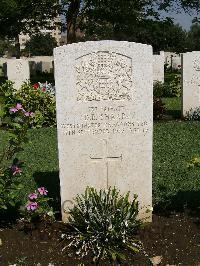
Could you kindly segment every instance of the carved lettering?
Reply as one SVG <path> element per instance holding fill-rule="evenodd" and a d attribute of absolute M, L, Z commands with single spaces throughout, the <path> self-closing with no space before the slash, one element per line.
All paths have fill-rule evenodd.
<path fill-rule="evenodd" d="M 77 59 L 76 68 L 76 79 L 77 97 L 77 101 L 94 101 L 117 100 L 131 100 L 132 74 L 132 61 L 129 57 L 116 53 L 106 51 L 104 52 L 97 52 L 86 55 Z"/>
<path fill-rule="evenodd" d="M 77 135 L 92 135 L 111 134 L 109 133 L 115 134 L 136 133 L 142 133 L 147 134 L 149 126 L 147 121 L 134 121 L 134 117 L 127 113 L 126 107 L 120 105 L 116 107 L 88 107 L 88 112 L 82 115 L 81 120 L 83 122 L 75 123 L 69 123 L 66 118 L 66 123 L 61 124 L 61 128 L 64 129 L 65 134 L 70 136 Z"/>

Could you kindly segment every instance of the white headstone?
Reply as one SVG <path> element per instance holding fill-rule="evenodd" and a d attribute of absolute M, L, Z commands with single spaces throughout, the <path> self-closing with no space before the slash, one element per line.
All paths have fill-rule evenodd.
<path fill-rule="evenodd" d="M 153 79 L 154 81 L 158 81 L 164 83 L 164 68 L 165 58 L 164 51 L 161 51 L 160 54 L 154 54 L 153 57 Z"/>
<path fill-rule="evenodd" d="M 188 110 L 189 112 L 192 108 L 194 110 L 195 108 L 200 107 L 200 51 L 195 51 L 193 52 L 189 52 L 182 55 L 182 115 L 186 117 Z"/>
<path fill-rule="evenodd" d="M 8 60 L 7 61 L 7 74 L 8 80 L 10 80 L 14 82 L 14 87 L 15 89 L 19 89 L 24 82 L 29 81 L 30 77 L 30 73 L 28 60 L 20 59 L 10 59 Z"/>
<path fill-rule="evenodd" d="M 54 52 L 57 111 L 57 121 L 60 179 L 62 210 L 63 220 L 67 221 L 69 215 L 68 210 L 73 204 L 73 198 L 78 194 L 84 192 L 87 186 L 92 186 L 98 189 L 116 186 L 123 193 L 130 191 L 131 195 L 138 194 L 140 206 L 140 218 L 147 218 L 151 221 L 151 213 L 145 211 L 152 206 L 152 135 L 153 113 L 153 90 L 152 47 L 147 45 L 134 43 L 111 41 L 100 41 L 72 44 L 56 48 Z"/>
<path fill-rule="evenodd" d="M 167 66 L 169 67 L 167 68 L 172 67 L 172 69 L 176 70 L 180 69 L 181 65 L 181 54 L 179 54 L 172 52 L 164 52 L 165 58 L 165 64 L 169 65 Z"/>

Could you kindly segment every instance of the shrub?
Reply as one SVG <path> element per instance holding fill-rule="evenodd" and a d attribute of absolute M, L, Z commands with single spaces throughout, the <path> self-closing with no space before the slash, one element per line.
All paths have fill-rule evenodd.
<path fill-rule="evenodd" d="M 2 111 L 1 116 L 8 118 L 6 123 L 8 135 L 8 143 L 0 157 L 0 210 L 5 209 L 9 209 L 9 207 L 13 207 L 17 208 L 20 203 L 19 196 L 18 198 L 20 192 L 23 187 L 18 178 L 17 177 L 22 174 L 21 164 L 16 157 L 14 158 L 15 154 L 22 149 L 23 144 L 28 141 L 27 134 L 28 126 L 30 122 L 34 115 L 34 112 L 29 112 L 25 110 L 21 103 L 17 103 L 16 106 L 9 108 L 10 105 L 8 100 L 4 107 Z M 5 160 L 9 160 L 13 159 L 13 163 L 11 167 L 4 166 Z M 8 117 L 7 112 L 10 112 Z M 12 102 L 12 97 L 10 98 L 11 102 Z"/>
<path fill-rule="evenodd" d="M 170 74 L 166 74 L 165 77 L 164 93 L 162 97 L 180 97 L 181 95 L 181 76 L 180 74 L 176 74 L 172 73 Z"/>
<path fill-rule="evenodd" d="M 124 196 L 120 196 L 119 192 L 116 188 L 97 191 L 96 189 L 87 187 L 85 194 L 78 195 L 75 200 L 75 206 L 70 211 L 69 225 L 73 228 L 66 234 L 66 238 L 71 240 L 69 246 L 73 246 L 78 249 L 77 254 L 83 255 L 82 257 L 86 256 L 90 251 L 93 255 L 93 260 L 98 263 L 102 259 L 107 257 L 114 261 L 117 260 L 124 259 L 124 255 L 120 252 L 125 248 L 129 249 L 134 252 L 138 252 L 140 248 L 140 242 L 133 237 L 141 223 L 137 218 L 138 212 L 138 203 L 135 195 L 132 201 L 129 200 L 129 192 Z"/>
<path fill-rule="evenodd" d="M 7 210 L 14 207 L 15 209 L 19 208 L 20 204 L 19 196 L 23 187 L 23 186 L 18 177 L 22 173 L 21 164 L 18 160 L 15 159 L 12 166 L 7 168 L 0 168 L 0 211 L 5 210 Z"/>
<path fill-rule="evenodd" d="M 192 159 L 187 163 L 187 167 L 189 168 L 200 167 L 200 157 L 196 157 Z"/>
<path fill-rule="evenodd" d="M 192 108 L 187 112 L 186 113 L 185 119 L 188 120 L 192 121 L 193 120 L 200 121 L 200 107 L 196 107 L 198 108 Z"/>
<path fill-rule="evenodd" d="M 57 45 L 56 39 L 49 34 L 45 34 L 39 33 L 40 34 L 33 35 L 30 40 L 26 42 L 24 51 L 27 55 L 31 53 L 31 55 L 36 56 L 49 56 L 53 55 L 53 49 L 58 46 Z"/>
<path fill-rule="evenodd" d="M 30 83 L 26 83 L 16 92 L 15 97 L 21 99 L 23 106 L 27 109 L 31 110 L 35 110 L 35 114 L 31 126 L 39 128 L 39 127 L 46 126 L 51 127 L 56 125 L 56 104 L 55 97 L 51 94 L 53 93 L 48 93 L 47 86 L 41 87 L 38 83 L 33 85 L 29 84 Z"/>
<path fill-rule="evenodd" d="M 154 81 L 153 88 L 153 93 L 154 97 L 155 97 L 159 98 L 164 97 L 165 92 L 165 88 L 164 83 L 157 81 L 155 83 Z"/>
<path fill-rule="evenodd" d="M 165 114 L 166 110 L 165 105 L 160 98 L 158 98 L 154 97 L 153 102 L 153 116 L 154 120 L 157 120 L 162 119 L 164 114 Z"/>
<path fill-rule="evenodd" d="M 46 84 L 38 83 L 34 84 L 33 86 L 29 83 L 24 83 L 19 90 L 15 90 L 12 82 L 8 81 L 1 86 L 0 87 L 0 91 L 2 92 L 3 104 L 3 110 L 1 110 L 0 114 L 3 119 L 3 123 L 7 124 L 6 123 L 9 118 L 9 108 L 14 105 L 20 102 L 23 106 L 25 110 L 34 110 L 34 115 L 33 119 L 29 122 L 29 127 L 34 127 L 38 128 L 44 126 L 52 127 L 56 125 L 56 102 L 54 94 L 55 94 L 55 88 L 51 84 L 45 83 Z"/>
<path fill-rule="evenodd" d="M 165 83 L 160 82 L 158 81 L 154 82 L 153 91 L 154 98 L 155 97 L 159 98 L 166 97 L 180 97 L 181 95 L 181 76 L 178 74 L 165 74 Z"/>

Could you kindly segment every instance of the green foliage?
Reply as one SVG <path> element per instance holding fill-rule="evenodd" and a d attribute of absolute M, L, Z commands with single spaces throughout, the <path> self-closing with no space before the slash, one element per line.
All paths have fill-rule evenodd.
<path fill-rule="evenodd" d="M 161 97 L 180 97 L 181 95 L 181 74 L 177 73 L 166 73 L 165 76 L 165 92 L 163 96 Z"/>
<path fill-rule="evenodd" d="M 178 74 L 170 73 L 165 73 L 165 83 L 159 82 L 158 81 L 154 83 L 153 90 L 153 94 L 154 96 L 159 98 L 168 97 L 180 97 L 181 95 L 181 76 L 178 72 Z"/>
<path fill-rule="evenodd" d="M 12 105 L 13 97 L 12 99 L 12 94 L 9 90 L 10 86 L 8 86 L 7 98 L 6 98 L 4 106 L 1 111 L 1 117 L 6 121 L 7 137 L 7 142 L 0 156 L 0 210 L 5 209 L 9 209 L 9 207 L 18 207 L 20 201 L 19 196 L 23 187 L 23 185 L 18 178 L 18 175 L 21 175 L 22 170 L 19 162 L 15 157 L 16 153 L 22 150 L 22 145 L 28 141 L 27 136 L 27 132 L 30 122 L 32 118 L 32 113 L 26 112 L 23 108 L 23 106 L 19 103 L 15 106 Z M 5 160 L 13 160 L 12 166 L 9 168 L 3 164 Z M 3 85 L 2 93 L 6 87 L 9 83 Z"/>
<path fill-rule="evenodd" d="M 46 35 L 39 33 L 41 34 L 33 35 L 30 40 L 26 42 L 24 51 L 28 54 L 30 53 L 33 56 L 52 56 L 53 54 L 53 50 L 57 45 L 56 39 L 51 36 L 50 34 L 46 34 Z"/>
<path fill-rule="evenodd" d="M 41 28 L 46 27 L 50 27 L 52 19 L 56 17 L 59 7 L 59 0 L 36 0 L 32 1 L 28 0 L 0 0 L 0 36 L 5 37 L 11 38 L 15 38 L 16 54 L 18 58 L 20 56 L 19 35 L 21 33 L 29 33 L 38 32 Z"/>
<path fill-rule="evenodd" d="M 165 114 L 166 110 L 165 105 L 160 98 L 158 98 L 154 97 L 153 102 L 153 116 L 154 120 L 157 120 L 162 119 L 164 114 Z"/>
<path fill-rule="evenodd" d="M 147 19 L 133 26 L 129 34 L 128 36 L 127 34 L 128 40 L 143 43 L 145 43 L 153 46 L 153 50 L 157 52 L 158 51 L 164 50 L 165 51 L 184 52 L 186 47 L 186 42 L 187 34 L 185 30 L 179 25 L 175 25 L 172 19 L 167 18 L 164 20 L 153 20 Z"/>
<path fill-rule="evenodd" d="M 33 1 L 27 0 L 22 1 L 20 0 L 2 0 L 0 3 L 0 35 L 5 36 L 14 37 L 22 32 L 31 32 L 35 30 L 39 30 L 40 28 L 50 24 L 50 19 L 53 18 L 57 15 L 58 1 L 56 0 L 37 0 Z"/>
<path fill-rule="evenodd" d="M 188 31 L 187 46 L 190 51 L 199 51 L 200 49 L 200 22 L 198 23 L 196 23 L 192 24 L 192 25 L 189 32 Z"/>
<path fill-rule="evenodd" d="M 138 204 L 136 195 L 131 202 L 128 192 L 125 196 L 121 196 L 116 188 L 98 191 L 93 188 L 87 187 L 85 194 L 78 195 L 75 200 L 75 206 L 70 211 L 70 217 L 69 224 L 73 229 L 67 235 L 67 239 L 71 239 L 71 243 L 70 246 L 74 246 L 78 250 L 77 253 L 83 257 L 91 253 L 93 254 L 93 260 L 98 263 L 102 259 L 105 257 L 109 257 L 112 261 L 124 259 L 123 249 L 125 248 L 130 250 L 133 252 L 139 252 L 141 245 L 139 241 L 134 238 L 134 236 L 141 223 L 137 218 L 138 212 Z"/>
<path fill-rule="evenodd" d="M 15 53 L 14 52 L 15 49 L 13 43 L 7 39 L 5 38 L 1 38 L 0 41 L 0 55 L 1 57 L 6 54 L 8 56 L 14 56 Z"/>
<path fill-rule="evenodd" d="M 0 211 L 9 209 L 10 208 L 19 208 L 20 202 L 19 198 L 21 191 L 22 190 L 24 186 L 23 185 L 20 181 L 18 177 L 15 173 L 13 176 L 13 173 L 12 168 L 1 168 L 0 171 Z M 18 163 L 16 159 L 13 161 L 13 165 L 18 165 L 19 167 L 19 161 Z"/>
<path fill-rule="evenodd" d="M 196 166 L 196 167 L 200 167 L 200 157 L 196 157 L 194 158 L 187 163 L 187 167 L 190 168 L 192 168 Z"/>
<path fill-rule="evenodd" d="M 31 126 L 34 127 L 50 126 L 51 127 L 56 125 L 56 104 L 55 97 L 50 94 L 49 93 L 38 88 L 36 83 L 35 87 L 28 83 L 25 83 L 17 92 L 15 97 L 20 98 L 22 103 L 25 108 L 31 110 L 35 110 L 35 114 L 33 118 Z"/>
<path fill-rule="evenodd" d="M 162 82 L 158 81 L 156 81 L 155 83 L 154 81 L 153 88 L 153 96 L 157 98 L 159 98 L 164 97 L 165 91 L 165 86 Z"/>
<path fill-rule="evenodd" d="M 195 107 L 197 108 L 192 108 L 188 111 L 186 113 L 185 118 L 186 120 L 195 121 L 200 121 L 200 107 Z"/>
<path fill-rule="evenodd" d="M 178 6 L 175 0 L 161 1 L 146 0 L 148 1 L 138 0 L 137 1 L 129 0 L 123 1 L 119 0 L 115 0 L 113 5 L 113 0 L 103 0 L 99 1 L 93 0 L 73 0 L 62 0 L 64 12 L 66 18 L 67 36 L 67 43 L 77 42 L 80 37 L 75 30 L 80 29 L 82 32 L 85 40 L 97 40 L 108 39 L 132 41 L 137 42 L 151 44 L 155 51 L 165 50 L 167 51 L 184 52 L 187 46 L 186 47 L 187 32 L 179 25 L 175 25 L 172 19 L 168 17 L 162 21 L 162 14 L 163 10 L 166 13 L 171 11 L 170 7 L 174 8 Z M 191 9 L 199 9 L 199 0 L 179 0 L 179 7 L 183 7 L 187 13 Z M 177 11 L 182 12 L 181 8 Z"/>

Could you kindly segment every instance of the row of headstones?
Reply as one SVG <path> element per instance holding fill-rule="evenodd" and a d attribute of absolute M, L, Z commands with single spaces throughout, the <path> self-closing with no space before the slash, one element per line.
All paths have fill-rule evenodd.
<path fill-rule="evenodd" d="M 200 52 L 189 52 L 191 53 L 186 53 L 182 55 L 182 92 L 183 90 L 182 97 L 182 113 L 184 117 L 190 110 L 200 106 Z M 23 83 L 25 81 L 30 79 L 30 73 L 35 72 L 38 68 L 37 64 L 41 64 L 41 69 L 45 72 L 51 72 L 53 69 L 53 58 L 48 61 L 40 61 L 41 57 L 33 61 L 21 59 L 20 60 L 14 59 L 7 60 L 7 75 L 8 79 L 13 81 L 16 89 L 18 89 Z M 153 80 L 156 81 L 164 82 L 164 68 L 165 54 L 163 51 L 159 53 L 161 54 L 153 55 Z"/>
<path fill-rule="evenodd" d="M 200 107 L 200 51 L 195 51 L 191 52 L 185 53 L 181 55 L 181 61 L 180 65 L 182 70 L 182 77 L 181 81 L 182 85 L 182 116 L 185 117 L 188 113 L 189 112 L 196 109 Z M 160 55 L 154 55 L 154 80 L 164 82 L 164 67 L 165 53 L 161 51 Z M 173 53 L 170 57 L 171 58 L 173 57 Z"/>
<path fill-rule="evenodd" d="M 122 194 L 129 191 L 138 195 L 140 207 L 139 217 L 151 221 L 152 199 L 152 158 L 153 104 L 153 59 L 152 46 L 137 43 L 110 41 L 100 41 L 72 44 L 56 48 L 54 52 L 56 99 L 60 179 L 62 213 L 64 222 L 68 219 L 69 209 L 73 203 L 73 198 L 78 194 L 83 193 L 87 186 L 92 186 L 98 189 L 106 189 L 111 186 L 119 188 Z M 184 79 L 183 84 L 187 83 L 191 96 L 195 85 L 199 90 L 199 83 L 195 81 L 200 79 L 200 52 L 183 54 L 183 73 Z M 21 62 L 19 67 L 11 66 L 17 78 L 26 66 Z"/>
<path fill-rule="evenodd" d="M 20 82 L 20 78 L 24 81 L 25 77 L 28 80 L 30 77 L 30 75 L 37 75 L 37 73 L 52 73 L 52 75 L 54 71 L 53 68 L 54 68 L 53 63 L 53 56 L 36 56 L 38 57 L 24 58 L 19 60 L 15 59 L 12 59 L 0 58 L 0 67 L 2 68 L 3 76 L 9 79 L 9 80 L 13 79 L 17 81 L 17 83 L 21 84 L 24 82 Z M 22 69 L 22 74 L 17 79 L 16 77 L 15 70 L 17 73 L 21 72 L 17 69 Z"/>
<path fill-rule="evenodd" d="M 5 74 L 6 77 L 14 82 L 15 82 L 15 87 L 18 88 L 25 80 L 29 80 L 30 78 L 30 74 L 34 75 L 37 71 L 39 72 L 43 72 L 52 73 L 53 71 L 53 58 L 47 57 L 36 57 L 38 58 L 22 59 L 19 60 L 15 59 L 11 59 L 5 60 L 5 59 L 2 61 Z M 157 54 L 153 56 L 153 77 L 154 81 L 157 81 L 164 82 L 164 53 L 163 51 L 159 53 L 161 54 Z"/>

